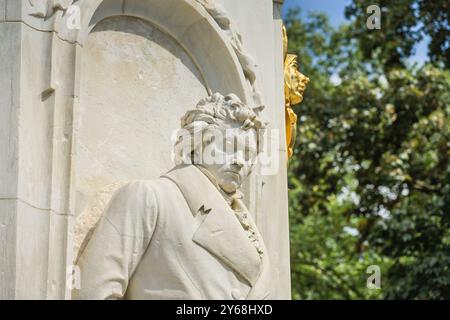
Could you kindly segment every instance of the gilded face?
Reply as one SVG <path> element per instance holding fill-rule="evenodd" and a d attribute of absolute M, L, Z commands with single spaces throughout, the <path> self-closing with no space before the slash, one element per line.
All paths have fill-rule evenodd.
<path fill-rule="evenodd" d="M 303 101 L 303 94 L 305 90 L 306 86 L 310 79 L 299 72 L 298 68 L 297 55 L 288 54 L 286 58 L 285 73 L 285 91 L 286 97 L 289 101 L 291 105 L 295 105 Z"/>

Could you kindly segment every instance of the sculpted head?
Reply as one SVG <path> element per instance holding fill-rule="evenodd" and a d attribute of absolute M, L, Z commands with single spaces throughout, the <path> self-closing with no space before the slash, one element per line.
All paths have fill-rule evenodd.
<path fill-rule="evenodd" d="M 285 62 L 285 73 L 284 71 L 285 79 L 285 96 L 287 101 L 290 105 L 294 105 L 303 102 L 303 94 L 307 85 L 309 81 L 309 78 L 302 74 L 298 69 L 297 55 L 287 54 Z"/>
<path fill-rule="evenodd" d="M 254 110 L 241 102 L 238 97 L 232 94 L 226 96 L 216 93 L 198 102 L 195 109 L 189 110 L 181 119 L 181 129 L 178 134 L 175 146 L 175 164 L 194 164 L 202 166 L 212 174 L 221 188 L 226 192 L 230 193 L 236 191 L 241 185 L 244 178 L 249 175 L 260 149 L 260 138 L 265 127 L 265 123 L 260 119 Z"/>

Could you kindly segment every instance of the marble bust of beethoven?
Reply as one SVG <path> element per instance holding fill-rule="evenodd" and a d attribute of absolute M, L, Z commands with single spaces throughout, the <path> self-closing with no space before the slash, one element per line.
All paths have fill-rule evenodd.
<path fill-rule="evenodd" d="M 242 200 L 242 194 L 239 190 L 243 180 L 250 173 L 259 149 L 258 139 L 265 125 L 254 110 L 244 104 L 234 95 L 223 96 L 217 93 L 199 101 L 195 109 L 188 111 L 181 120 L 181 129 L 175 147 L 176 166 L 158 179 L 133 181 L 118 190 L 113 196 L 86 246 L 81 253 L 77 262 L 80 272 L 80 288 L 73 292 L 74 299 L 267 299 L 271 297 L 271 279 L 268 257 L 262 238 L 252 218 Z"/>

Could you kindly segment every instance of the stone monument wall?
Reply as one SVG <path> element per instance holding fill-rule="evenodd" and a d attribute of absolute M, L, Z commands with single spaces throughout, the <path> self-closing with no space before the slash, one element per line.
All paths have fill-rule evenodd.
<path fill-rule="evenodd" d="M 133 179 L 154 178 L 171 167 L 171 136 L 185 110 L 194 106 L 199 99 L 212 92 L 234 93 L 251 106 L 266 105 L 262 115 L 271 121 L 270 129 L 279 129 L 271 139 L 284 141 L 283 63 L 280 1 L 264 0 L 77 0 L 0 0 L 0 299 L 70 299 L 68 273 L 82 239 L 95 221 L 113 191 L 122 183 Z M 290 290 L 286 170 L 286 146 L 282 142 L 269 155 L 276 167 L 271 174 L 254 173 L 245 186 L 247 205 L 254 215 L 266 243 L 272 261 L 277 298 L 290 298 Z"/>

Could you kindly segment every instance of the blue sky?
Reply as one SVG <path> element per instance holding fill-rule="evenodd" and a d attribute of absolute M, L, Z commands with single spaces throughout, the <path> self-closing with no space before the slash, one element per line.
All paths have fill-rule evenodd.
<path fill-rule="evenodd" d="M 346 5 L 348 5 L 351 0 L 285 0 L 283 7 L 283 14 L 285 14 L 290 8 L 295 7 L 300 7 L 302 10 L 302 16 L 306 17 L 307 13 L 312 11 L 319 12 L 324 12 L 329 16 L 331 25 L 336 26 L 346 21 L 344 14 L 344 10 Z M 426 60 L 427 56 L 427 47 L 430 39 L 425 39 L 417 46 L 415 55 L 409 59 L 411 63 L 417 62 L 421 64 Z"/>
<path fill-rule="evenodd" d="M 322 12 L 326 13 L 329 17 L 330 21 L 333 26 L 337 26 L 341 23 L 346 21 L 344 14 L 344 9 L 347 4 L 352 1 L 346 0 L 285 0 L 283 7 L 283 15 L 291 8 L 296 7 L 300 7 L 302 10 L 302 16 L 306 17 L 307 13 L 311 11 Z"/>

